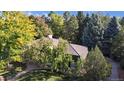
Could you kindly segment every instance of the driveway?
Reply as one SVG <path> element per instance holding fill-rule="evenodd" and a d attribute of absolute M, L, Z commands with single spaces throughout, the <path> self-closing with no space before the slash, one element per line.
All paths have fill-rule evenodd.
<path fill-rule="evenodd" d="M 118 72 L 119 64 L 111 59 L 109 58 L 107 58 L 110 64 L 111 62 L 112 66 L 112 73 L 110 77 L 109 76 L 108 80 L 118 81 L 119 80 L 119 76 Z"/>

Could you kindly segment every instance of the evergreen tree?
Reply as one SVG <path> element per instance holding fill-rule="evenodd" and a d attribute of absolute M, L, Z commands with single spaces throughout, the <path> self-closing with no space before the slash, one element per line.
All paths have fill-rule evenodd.
<path fill-rule="evenodd" d="M 120 20 L 120 22 L 119 22 L 121 26 L 121 29 L 124 29 L 124 18 L 123 16 Z"/>
<path fill-rule="evenodd" d="M 100 18 L 104 28 L 105 30 L 107 28 L 108 24 L 109 23 L 111 18 L 110 17 L 105 15 L 104 17 L 104 15 L 100 15 Z"/>
<path fill-rule="evenodd" d="M 111 18 L 111 20 L 108 25 L 107 29 L 105 30 L 104 37 L 103 48 L 103 52 L 104 54 L 109 56 L 111 53 L 110 49 L 111 49 L 112 42 L 115 36 L 116 36 L 120 29 L 120 26 L 118 21 L 116 17 L 112 17 L 114 18 Z M 106 52 L 106 50 L 107 50 L 107 51 Z"/>
<path fill-rule="evenodd" d="M 105 38 L 109 40 L 113 39 L 116 34 L 117 36 L 118 31 L 119 33 L 120 27 L 119 23 L 116 17 L 111 18 L 111 21 L 110 21 L 104 35 Z"/>
<path fill-rule="evenodd" d="M 124 31 L 119 31 L 119 32 L 115 37 L 112 43 L 111 52 L 114 58 L 118 60 L 119 61 L 123 60 L 124 56 Z"/>
<path fill-rule="evenodd" d="M 69 11 L 65 11 L 63 15 L 65 22 L 68 22 L 69 18 L 70 20 L 71 15 Z"/>
<path fill-rule="evenodd" d="M 81 44 L 81 37 L 83 33 L 85 24 L 85 20 L 84 22 L 85 18 L 85 16 L 82 11 L 78 11 L 77 17 L 78 21 L 79 28 L 77 29 L 79 30 L 78 33 L 77 37 L 78 39 L 78 43 Z"/>
<path fill-rule="evenodd" d="M 86 46 L 90 49 L 95 47 L 96 44 L 100 45 L 101 41 L 102 41 L 104 32 L 102 24 L 100 19 L 98 15 L 94 14 L 92 14 L 92 15 L 89 19 L 88 16 L 86 17 L 88 20 L 84 29 L 84 31 L 82 37 L 82 44 Z"/>
<path fill-rule="evenodd" d="M 92 49 L 89 53 L 87 57 L 86 61 L 84 65 L 84 69 L 86 70 L 85 79 L 86 80 L 104 80 L 108 77 L 110 76 L 111 72 L 111 65 L 108 63 L 107 62 L 102 53 L 96 45 L 95 49 Z"/>
<path fill-rule="evenodd" d="M 57 14 L 53 11 L 49 11 L 51 12 L 47 15 L 50 16 L 53 14 Z"/>

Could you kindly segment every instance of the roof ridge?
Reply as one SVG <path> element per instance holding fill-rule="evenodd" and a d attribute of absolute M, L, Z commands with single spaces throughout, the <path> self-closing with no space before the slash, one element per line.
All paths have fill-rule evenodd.
<path fill-rule="evenodd" d="M 69 43 L 69 44 L 78 55 L 80 56 L 80 55 L 73 46 Z"/>

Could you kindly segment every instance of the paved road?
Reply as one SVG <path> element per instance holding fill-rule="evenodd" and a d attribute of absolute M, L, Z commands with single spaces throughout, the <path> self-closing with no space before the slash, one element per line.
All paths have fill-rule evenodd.
<path fill-rule="evenodd" d="M 113 60 L 108 58 L 108 60 L 112 65 L 112 73 L 110 77 L 109 76 L 108 80 L 113 80 L 114 81 L 119 80 L 118 70 L 119 66 L 119 64 L 118 63 L 113 61 Z"/>

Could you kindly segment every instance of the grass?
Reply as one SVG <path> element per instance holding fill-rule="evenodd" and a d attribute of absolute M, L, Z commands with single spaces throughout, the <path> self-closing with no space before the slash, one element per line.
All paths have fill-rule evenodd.
<path fill-rule="evenodd" d="M 63 75 L 58 73 L 54 73 L 50 71 L 42 70 L 35 70 L 31 72 L 30 72 L 23 76 L 17 79 L 20 81 L 59 81 L 63 80 L 64 75 L 63 77 Z"/>

